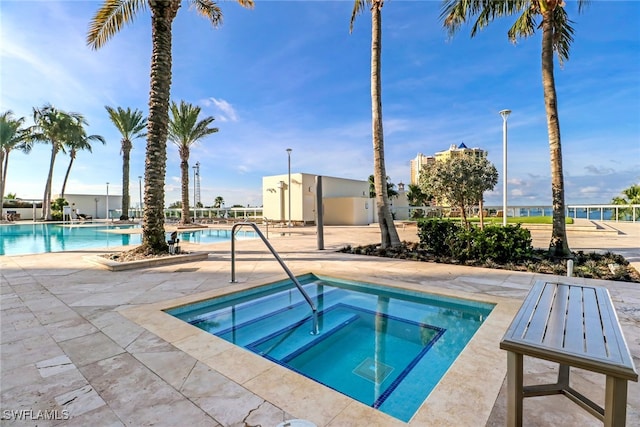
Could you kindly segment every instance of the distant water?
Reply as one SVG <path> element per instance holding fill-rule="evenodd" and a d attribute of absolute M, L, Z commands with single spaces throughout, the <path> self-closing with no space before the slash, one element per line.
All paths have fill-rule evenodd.
<path fill-rule="evenodd" d="M 588 213 L 586 208 L 569 208 L 567 216 L 579 219 L 587 219 L 599 221 L 615 220 L 615 208 L 604 208 L 600 209 L 592 208 L 588 209 Z M 532 207 L 530 208 L 518 208 L 519 215 L 524 217 L 529 216 L 533 217 L 536 216 L 552 216 L 552 207 Z M 619 218 L 619 220 L 631 220 L 631 214 L 628 214 L 626 218 Z"/>

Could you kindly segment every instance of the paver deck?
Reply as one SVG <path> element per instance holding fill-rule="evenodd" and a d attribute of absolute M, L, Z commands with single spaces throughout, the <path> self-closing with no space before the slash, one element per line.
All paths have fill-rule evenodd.
<path fill-rule="evenodd" d="M 119 272 L 106 271 L 82 258 L 102 250 L 7 257 L 0 257 L 0 297 L 1 321 L 0 414 L 2 425 L 61 426 L 113 425 L 274 426 L 286 419 L 306 418 L 321 426 L 389 426 L 405 424 L 247 352 L 189 326 L 168 322 L 158 308 L 186 300 L 194 300 L 231 289 L 241 289 L 286 278 L 281 268 L 258 241 L 238 241 L 237 284 L 230 284 L 229 244 L 202 245 L 211 255 L 204 261 Z M 334 252 L 343 245 L 379 242 L 379 228 L 375 227 L 325 227 L 325 251 L 316 250 L 315 228 L 297 228 L 289 235 L 280 235 L 281 230 L 270 230 L 270 241 L 295 274 L 313 272 L 498 303 L 497 308 L 408 425 L 448 425 L 452 426 L 505 425 L 506 407 L 505 385 L 506 355 L 498 343 L 532 284 L 546 275 L 351 255 Z M 608 287 L 636 366 L 640 366 L 640 288 L 639 284 L 574 278 L 575 283 Z M 552 396 L 526 399 L 526 425 L 602 425 L 581 409 Z M 626 227 L 619 235 L 568 234 L 572 249 L 612 249 L 640 262 L 640 225 Z M 603 404 L 604 384 L 600 375 L 578 370 L 571 377 L 590 399 Z M 525 357 L 525 382 L 539 383 L 555 379 L 556 365 Z M 640 385 L 629 382 L 627 420 L 640 420 Z M 534 246 L 548 245 L 546 231 L 535 231 Z M 415 228 L 398 229 L 403 240 L 415 239 Z"/>

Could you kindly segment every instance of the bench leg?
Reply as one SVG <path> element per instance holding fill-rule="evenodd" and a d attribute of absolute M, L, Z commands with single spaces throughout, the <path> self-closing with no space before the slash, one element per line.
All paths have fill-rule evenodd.
<path fill-rule="evenodd" d="M 523 405 L 523 355 L 509 351 L 507 354 L 507 421 L 507 427 L 522 427 Z"/>
<path fill-rule="evenodd" d="M 605 393 L 604 424 L 605 427 L 624 427 L 626 423 L 627 384 L 627 380 L 617 378 L 610 376 L 606 376 L 606 383 Z"/>

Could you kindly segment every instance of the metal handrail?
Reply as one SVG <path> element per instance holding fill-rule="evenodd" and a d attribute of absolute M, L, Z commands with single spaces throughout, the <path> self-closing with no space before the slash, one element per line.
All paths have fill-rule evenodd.
<path fill-rule="evenodd" d="M 265 225 L 266 229 L 266 239 L 270 238 L 269 237 L 269 219 L 267 217 L 263 217 L 263 221 Z"/>
<path fill-rule="evenodd" d="M 235 272 L 235 233 L 236 229 L 246 225 L 252 227 L 290 278 L 301 293 L 309 305 L 312 311 L 313 327 L 311 334 L 315 335 L 319 333 L 318 324 L 318 316 L 316 306 L 312 300 L 303 288 L 297 279 L 281 258 L 273 247 L 268 241 L 255 223 L 251 222 L 238 222 L 232 226 L 231 245 L 231 283 L 236 283 Z"/>

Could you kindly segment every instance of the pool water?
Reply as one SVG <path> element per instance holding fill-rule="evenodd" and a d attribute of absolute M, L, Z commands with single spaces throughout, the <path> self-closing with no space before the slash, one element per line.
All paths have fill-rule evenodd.
<path fill-rule="evenodd" d="M 19 255 L 78 250 L 97 248 L 106 248 L 120 246 L 137 245 L 141 244 L 141 234 L 135 230 L 141 227 L 134 225 L 74 225 L 58 223 L 33 223 L 31 224 L 7 225 L 0 225 L 0 255 Z M 230 241 L 232 231 L 220 229 L 202 229 L 195 231 L 180 231 L 178 236 L 182 242 L 201 243 L 214 243 Z M 246 239 L 255 238 L 255 232 L 239 230 L 236 234 L 236 239 Z M 131 230 L 131 233 L 124 233 L 112 232 L 116 230 Z"/>
<path fill-rule="evenodd" d="M 318 307 L 319 335 L 311 334 L 313 324 L 310 307 L 291 281 L 284 281 L 246 291 L 167 310 L 169 314 L 233 343 L 403 421 L 409 421 L 492 310 L 493 304 L 483 303 L 396 289 L 370 284 L 324 277 L 308 274 L 298 279 Z"/>

